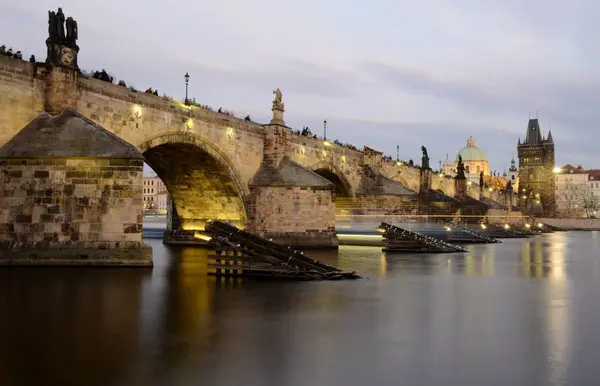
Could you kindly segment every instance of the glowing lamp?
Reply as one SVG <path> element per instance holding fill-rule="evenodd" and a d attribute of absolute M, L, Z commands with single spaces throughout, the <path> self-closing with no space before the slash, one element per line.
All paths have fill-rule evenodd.
<path fill-rule="evenodd" d="M 142 115 L 142 111 L 140 106 L 136 105 L 133 108 L 133 110 L 135 117 L 139 119 Z"/>
<path fill-rule="evenodd" d="M 190 118 L 189 118 L 186 123 L 186 126 L 191 129 L 193 126 L 193 120 Z"/>
<path fill-rule="evenodd" d="M 341 155 L 343 156 L 341 158 L 342 162 L 346 162 L 346 158 L 345 155 Z"/>
<path fill-rule="evenodd" d="M 527 223 L 526 225 L 525 223 L 525 227 L 527 228 L 531 228 L 531 225 Z"/>
<path fill-rule="evenodd" d="M 487 229 L 487 226 L 485 224 L 481 223 L 481 228 L 483 229 Z"/>
<path fill-rule="evenodd" d="M 227 134 L 230 139 L 233 137 L 234 131 L 233 133 L 233 128 L 229 127 L 228 129 L 227 127 Z"/>
<path fill-rule="evenodd" d="M 553 170 L 553 172 L 558 174 L 559 173 L 561 172 L 561 168 L 559 167 L 555 167 Z"/>
<path fill-rule="evenodd" d="M 510 225 L 509 224 L 505 224 L 504 227 L 505 229 L 509 229 L 510 227 Z"/>
<path fill-rule="evenodd" d="M 212 238 L 206 235 L 199 233 L 194 233 L 194 238 L 200 239 L 206 241 L 210 241 Z"/>
<path fill-rule="evenodd" d="M 541 223 L 539 223 L 537 224 L 538 228 L 542 228 L 543 226 L 543 224 Z"/>
<path fill-rule="evenodd" d="M 469 186 L 473 185 L 472 184 L 472 181 L 468 181 L 467 184 Z"/>
<path fill-rule="evenodd" d="M 324 150 L 322 152 L 323 157 L 326 158 L 327 156 L 327 152 L 328 151 Z"/>
<path fill-rule="evenodd" d="M 330 147 L 334 145 L 330 142 L 326 140 L 322 142 L 324 143 L 323 144 L 328 147 Z"/>

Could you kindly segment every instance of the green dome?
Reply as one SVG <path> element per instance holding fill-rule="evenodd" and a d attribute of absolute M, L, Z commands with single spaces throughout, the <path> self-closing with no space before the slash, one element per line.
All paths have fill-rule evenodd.
<path fill-rule="evenodd" d="M 463 162 L 470 161 L 487 161 L 486 154 L 479 148 L 475 145 L 475 141 L 471 136 L 467 141 L 467 146 L 460 150 L 458 153 L 462 158 Z"/>

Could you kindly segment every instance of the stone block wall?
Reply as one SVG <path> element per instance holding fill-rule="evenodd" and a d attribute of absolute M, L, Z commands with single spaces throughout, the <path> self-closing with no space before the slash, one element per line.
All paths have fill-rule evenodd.
<path fill-rule="evenodd" d="M 79 72 L 60 67 L 55 67 L 45 71 L 44 96 L 44 110 L 52 115 L 58 115 L 68 108 L 76 110 L 79 98 L 78 87 L 78 82 Z"/>
<path fill-rule="evenodd" d="M 330 189 L 319 189 L 303 187 L 251 187 L 249 198 L 249 209 L 248 230 L 279 243 L 286 245 L 309 247 L 337 247 L 337 239 L 335 233 L 335 206 Z"/>
<path fill-rule="evenodd" d="M 384 211 L 388 213 L 410 215 L 418 214 L 419 205 L 417 197 L 386 195 L 361 195 L 356 198 L 358 204 L 357 206 L 361 208 L 370 209 L 369 212 L 378 211 L 376 210 Z"/>
<path fill-rule="evenodd" d="M 35 68 L 34 64 L 21 60 L 0 55 L 0 126 L 2 129 L 0 132 L 0 146 L 4 144 L 17 133 L 20 129 L 37 116 L 40 112 L 44 111 L 44 83 L 43 79 L 36 79 L 34 75 Z"/>
<path fill-rule="evenodd" d="M 108 264 L 112 261 L 119 265 L 152 265 L 151 250 L 142 245 L 142 184 L 143 160 L 102 159 L 0 159 L 3 171 L 3 194 L 0 206 L 0 263 L 18 259 L 33 260 L 42 257 L 52 263 L 69 264 L 71 260 L 89 260 L 89 264 Z"/>

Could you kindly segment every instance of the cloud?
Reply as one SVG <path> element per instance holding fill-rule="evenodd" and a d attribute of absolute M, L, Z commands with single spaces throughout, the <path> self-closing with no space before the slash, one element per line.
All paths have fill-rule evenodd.
<path fill-rule="evenodd" d="M 551 126 L 557 145 L 557 162 L 599 167 L 594 142 L 582 140 L 595 136 L 597 108 L 600 98 L 596 64 L 600 58 L 600 42 L 591 38 L 599 32 L 595 17 L 600 9 L 600 3 L 592 0 L 578 0 L 568 3 L 542 0 L 489 2 L 469 0 L 413 2 L 385 0 L 373 1 L 309 0 L 283 3 L 277 0 L 207 0 L 195 2 L 147 0 L 143 5 L 133 0 L 105 0 L 101 6 L 74 0 L 62 0 L 64 11 L 78 20 L 80 32 L 80 64 L 87 69 L 105 69 L 141 89 L 150 87 L 182 99 L 185 91 L 183 74 L 191 74 L 190 95 L 205 104 L 220 106 L 264 120 L 269 119 L 272 90 L 279 87 L 283 90 L 287 123 L 297 128 L 308 125 L 320 133 L 323 119 L 327 116 L 331 135 L 343 141 L 378 148 L 395 157 L 396 144 L 406 153 L 405 158 L 419 158 L 421 144 L 428 146 L 433 159 L 455 154 L 464 146 L 469 135 L 475 136 L 497 170 L 516 152 L 517 137 L 524 136 L 528 114 L 534 115 L 537 109 L 545 132 Z M 46 10 L 57 7 L 51 0 L 31 0 L 1 3 L 0 35 L 11 38 L 10 44 L 41 57 L 45 52 L 44 41 L 47 31 Z"/>

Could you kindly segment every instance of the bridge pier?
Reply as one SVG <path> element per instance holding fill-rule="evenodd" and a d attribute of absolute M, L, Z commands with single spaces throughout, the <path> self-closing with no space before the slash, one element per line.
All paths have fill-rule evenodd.
<path fill-rule="evenodd" d="M 135 148 L 72 110 L 68 109 L 56 117 L 43 113 L 28 124 L 0 149 L 0 163 L 2 167 L 0 217 L 0 265 L 83 265 L 152 267 L 152 249 L 142 243 L 142 187 L 143 157 Z"/>

